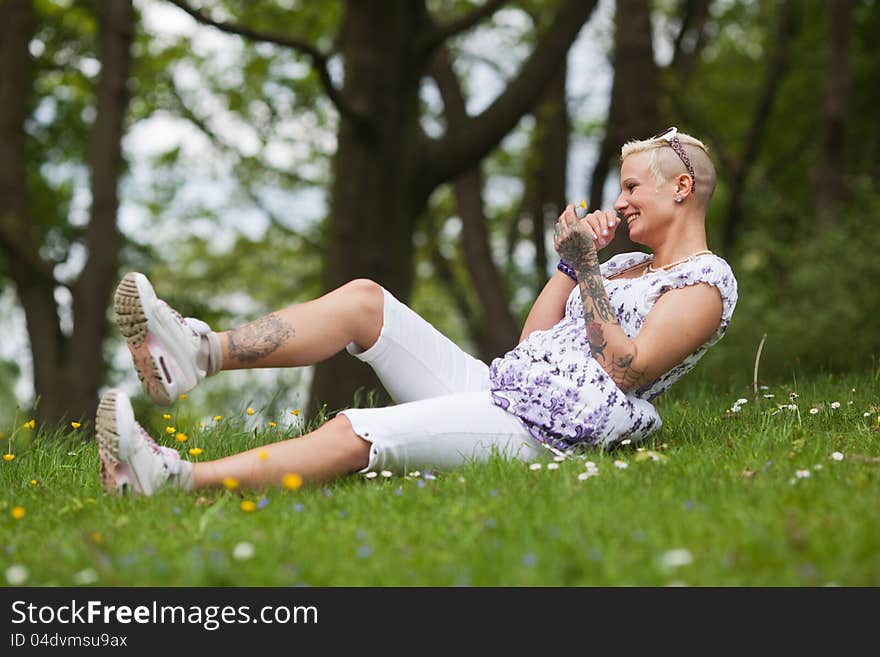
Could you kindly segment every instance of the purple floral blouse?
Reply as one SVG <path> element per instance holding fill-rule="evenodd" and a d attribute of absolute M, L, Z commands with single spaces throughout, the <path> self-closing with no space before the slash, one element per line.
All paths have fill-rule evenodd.
<path fill-rule="evenodd" d="M 553 327 L 531 333 L 525 340 L 503 357 L 494 359 L 489 369 L 493 402 L 522 419 L 534 437 L 555 451 L 567 451 L 580 446 L 612 447 L 626 438 L 636 443 L 659 429 L 662 422 L 651 401 L 684 375 L 727 330 L 737 299 L 737 282 L 729 265 L 717 255 L 706 254 L 666 271 L 647 273 L 640 277 L 611 279 L 606 277 L 652 258 L 649 254 L 634 252 L 616 255 L 600 266 L 610 303 L 615 310 L 619 324 L 630 338 L 635 338 L 660 295 L 670 290 L 700 283 L 708 283 L 718 288 L 723 302 L 722 318 L 715 334 L 695 352 L 653 382 L 629 393 L 622 392 L 592 355 L 587 339 L 579 288 L 575 287 L 567 300 L 564 317 Z"/>

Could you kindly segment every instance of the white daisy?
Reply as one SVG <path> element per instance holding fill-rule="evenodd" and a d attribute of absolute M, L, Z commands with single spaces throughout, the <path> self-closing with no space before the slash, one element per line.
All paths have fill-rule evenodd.
<path fill-rule="evenodd" d="M 29 576 L 29 572 L 26 566 L 19 564 L 14 564 L 5 569 L 5 575 L 7 583 L 12 586 L 19 586 L 25 583 Z"/>
<path fill-rule="evenodd" d="M 255 549 L 252 543 L 245 541 L 243 541 L 236 544 L 233 549 L 233 558 L 237 561 L 243 561 L 251 559 L 255 553 Z"/>

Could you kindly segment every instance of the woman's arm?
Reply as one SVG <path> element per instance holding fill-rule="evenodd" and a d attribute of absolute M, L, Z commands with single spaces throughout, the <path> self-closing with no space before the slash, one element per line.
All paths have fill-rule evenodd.
<path fill-rule="evenodd" d="M 519 340 L 521 344 L 533 331 L 548 329 L 560 321 L 564 315 L 566 302 L 576 282 L 564 273 L 557 271 L 548 281 L 534 303 L 526 319 Z M 602 217 L 601 222 L 590 217 L 588 229 L 589 235 L 596 250 L 611 242 L 620 223 L 616 217 Z"/>
<path fill-rule="evenodd" d="M 628 392 L 654 380 L 690 355 L 710 338 L 719 325 L 722 312 L 721 298 L 718 290 L 706 283 L 664 293 L 650 312 L 636 339 L 632 341 L 619 325 L 605 289 L 594 244 L 585 234 L 590 229 L 574 215 L 573 208 L 568 207 L 558 221 L 555 243 L 557 252 L 572 265 L 577 274 L 589 346 L 593 355 L 621 390 Z"/>
<path fill-rule="evenodd" d="M 564 315 L 566 302 L 576 282 L 564 273 L 557 271 L 549 280 L 534 303 L 525 321 L 520 337 L 519 342 L 524 341 L 533 331 L 548 329 L 560 321 Z"/>

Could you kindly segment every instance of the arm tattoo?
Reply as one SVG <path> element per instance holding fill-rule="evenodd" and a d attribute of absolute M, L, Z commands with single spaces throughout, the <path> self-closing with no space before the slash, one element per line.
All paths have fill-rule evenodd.
<path fill-rule="evenodd" d="M 614 381 L 623 389 L 628 390 L 635 388 L 643 377 L 646 370 L 636 370 L 630 366 L 636 354 L 632 353 L 613 360 L 611 369 L 609 373 Z"/>
<path fill-rule="evenodd" d="M 242 327 L 228 331 L 228 345 L 230 356 L 242 362 L 255 362 L 267 356 L 275 351 L 289 339 L 295 337 L 295 329 L 274 313 L 258 319 Z"/>
<path fill-rule="evenodd" d="M 588 321 L 586 327 L 588 341 L 594 357 L 601 358 L 604 363 L 605 357 L 604 350 L 607 345 L 607 341 L 605 340 L 603 331 L 602 324 L 594 321 Z"/>
<path fill-rule="evenodd" d="M 588 341 L 591 352 L 596 360 L 601 362 L 603 367 L 617 385 L 624 390 L 633 390 L 644 377 L 646 371 L 632 368 L 636 355 L 635 344 L 631 346 L 632 351 L 621 355 L 609 348 L 603 331 L 608 325 L 619 326 L 618 320 L 609 300 L 602 276 L 597 253 L 591 241 L 587 240 L 582 233 L 576 232 L 567 240 L 559 254 L 570 263 L 577 273 L 578 286 L 581 297 Z"/>

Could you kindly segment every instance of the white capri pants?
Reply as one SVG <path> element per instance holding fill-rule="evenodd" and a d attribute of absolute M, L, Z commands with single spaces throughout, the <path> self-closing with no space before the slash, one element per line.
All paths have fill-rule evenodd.
<path fill-rule="evenodd" d="M 404 474 L 412 470 L 450 469 L 472 461 L 485 462 L 493 454 L 529 462 L 546 453 L 546 448 L 532 436 L 520 419 L 494 404 L 491 397 L 488 365 L 465 352 L 425 320 L 383 288 L 384 298 L 383 325 L 377 342 L 364 352 L 351 342 L 346 350 L 371 366 L 397 405 L 380 408 L 350 409 L 341 411 L 349 420 L 356 434 L 371 443 L 369 464 L 363 471 L 386 470 Z"/>

